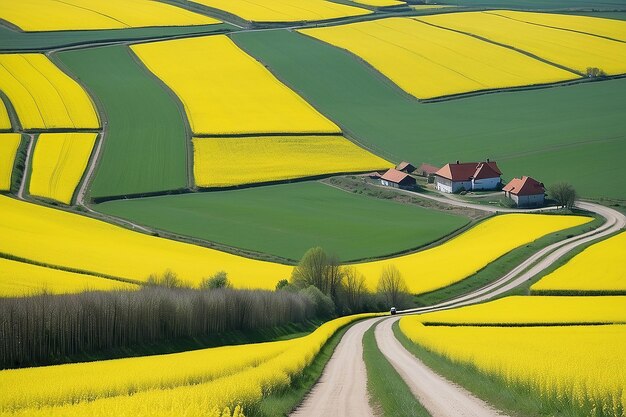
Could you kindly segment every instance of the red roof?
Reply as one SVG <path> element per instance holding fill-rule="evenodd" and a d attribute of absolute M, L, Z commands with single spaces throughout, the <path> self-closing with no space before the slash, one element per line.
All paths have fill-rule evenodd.
<path fill-rule="evenodd" d="M 436 172 L 435 175 L 454 181 L 469 181 L 472 179 L 478 179 L 495 178 L 500 177 L 501 172 L 495 161 L 490 161 L 486 162 L 477 162 L 461 163 L 447 164 Z"/>
<path fill-rule="evenodd" d="M 508 183 L 503 189 L 503 191 L 508 192 L 515 195 L 521 196 L 536 195 L 545 193 L 545 188 L 543 184 L 530 177 L 524 176 L 521 179 L 515 178 Z"/>
<path fill-rule="evenodd" d="M 408 162 L 404 161 L 403 161 L 397 165 L 396 168 L 397 170 L 401 171 L 407 168 L 408 167 L 410 167 L 414 169 L 414 166 Z"/>
<path fill-rule="evenodd" d="M 418 168 L 418 172 L 424 172 L 428 174 L 435 174 L 440 168 L 437 167 L 426 163 L 422 163 L 420 167 Z"/>
<path fill-rule="evenodd" d="M 381 177 L 381 179 L 389 181 L 395 183 L 399 183 L 401 182 L 408 177 L 412 178 L 409 174 L 399 171 L 395 169 L 390 169 L 384 173 Z"/>

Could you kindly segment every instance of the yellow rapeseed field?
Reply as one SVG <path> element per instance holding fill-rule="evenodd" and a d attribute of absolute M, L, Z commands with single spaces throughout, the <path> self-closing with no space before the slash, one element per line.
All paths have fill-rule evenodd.
<path fill-rule="evenodd" d="M 624 256 L 626 252 L 626 231 L 587 248 L 564 265 L 540 280 L 531 287 L 531 291 L 538 291 L 605 292 L 626 291 L 626 269 L 624 265 Z"/>
<path fill-rule="evenodd" d="M 323 133 L 338 133 L 340 128 L 319 113 L 303 99 L 284 85 L 259 63 L 236 46 L 228 37 L 221 35 L 133 45 L 132 49 L 154 74 L 163 80 L 178 96 L 184 105 L 193 132 L 198 135 L 205 134 Z"/>
<path fill-rule="evenodd" d="M 0 99 L 0 130 L 10 130 L 11 128 L 11 122 L 4 102 Z"/>
<path fill-rule="evenodd" d="M 16 297 L 27 296 L 40 293 L 44 291 L 55 294 L 74 293 L 90 290 L 99 290 L 104 291 L 122 289 L 134 289 L 138 286 L 119 281 L 102 278 L 84 274 L 73 273 L 0 258 L 0 297 Z"/>
<path fill-rule="evenodd" d="M 406 5 L 406 3 L 402 1 L 394 0 L 351 0 L 355 3 L 357 3 L 363 5 L 375 7 L 388 7 L 393 6 Z"/>
<path fill-rule="evenodd" d="M 11 186 L 12 173 L 16 154 L 21 141 L 21 135 L 14 133 L 6 133 L 4 134 L 0 134 L 0 191 L 9 191 Z"/>
<path fill-rule="evenodd" d="M 495 42 L 507 45 L 532 54 L 539 58 L 585 74 L 587 67 L 598 67 L 610 75 L 619 74 L 626 72 L 626 61 L 622 57 L 626 56 L 626 43 L 606 39 L 590 35 L 532 24 L 512 19 L 488 12 L 472 12 L 468 13 L 454 13 L 420 17 L 419 20 L 436 25 L 480 36 Z M 603 24 L 604 18 L 597 25 Z"/>
<path fill-rule="evenodd" d="M 429 350 L 461 363 L 471 364 L 484 373 L 502 378 L 506 384 L 527 386 L 549 402 L 556 398 L 564 402 L 582 405 L 591 403 L 592 408 L 603 411 L 603 415 L 623 416 L 626 409 L 626 354 L 626 325 L 522 327 L 436 326 L 424 326 L 419 321 L 421 317 L 413 316 L 400 319 L 400 329 L 409 339 Z"/>
<path fill-rule="evenodd" d="M 135 280 L 146 280 L 150 274 L 161 274 L 171 268 L 180 278 L 195 284 L 221 270 L 227 271 L 230 281 L 238 288 L 253 288 L 274 289 L 277 282 L 290 276 L 292 267 L 285 265 L 249 259 L 202 247 L 138 233 L 97 220 L 16 200 L 0 195 L 0 252 L 47 264 L 69 267 L 81 271 L 96 273 Z"/>
<path fill-rule="evenodd" d="M 423 314 L 418 317 L 422 323 L 465 324 L 540 324 L 593 323 L 626 324 L 626 296 L 512 296 L 481 304 Z"/>
<path fill-rule="evenodd" d="M 383 270 L 390 265 L 397 267 L 406 281 L 411 293 L 423 293 L 444 287 L 459 281 L 473 274 L 491 262 L 510 251 L 550 233 L 580 225 L 591 221 L 589 217 L 527 214 L 509 214 L 499 216 L 482 222 L 471 229 L 443 244 L 429 249 L 404 256 L 354 265 L 356 269 L 365 275 L 367 284 L 370 289 L 375 289 L 379 278 Z"/>
<path fill-rule="evenodd" d="M 67 204 L 71 203 L 73 196 L 87 166 L 97 135 L 93 133 L 44 133 L 39 135 L 36 144 L 33 157 L 29 188 L 29 193 L 32 195 L 52 199 Z"/>
<path fill-rule="evenodd" d="M 325 20 L 353 16 L 365 15 L 373 12 L 364 9 L 323 0 L 194 0 L 194 2 L 230 13 L 250 22 L 285 22 Z"/>
<path fill-rule="evenodd" d="M 300 32 L 347 50 L 359 56 L 411 95 L 423 99 L 482 90 L 554 82 L 577 78 L 576 74 L 552 66 L 518 52 L 462 34 L 428 25 L 410 18 L 391 18 L 345 25 L 301 30 Z"/>
<path fill-rule="evenodd" d="M 341 136 L 273 136 L 269 137 L 225 138 L 194 138 L 194 176 L 197 185 L 207 187 L 218 187 L 297 178 L 332 173 L 367 171 L 392 167 L 391 163 L 359 147 Z"/>
<path fill-rule="evenodd" d="M 284 341 L 213 348 L 173 354 L 13 370 L 0 371 L 0 385 L 3 395 L 0 399 L 0 415 L 7 416 L 135 416 L 185 416 L 211 415 L 219 416 L 224 407 L 229 407 L 229 412 L 240 404 L 244 410 L 252 408 L 266 395 L 289 386 L 291 379 L 311 362 L 328 339 L 340 328 L 358 319 L 373 316 L 372 313 L 339 318 L 326 323 L 307 336 Z"/>
<path fill-rule="evenodd" d="M 626 22 L 621 20 L 600 18 L 584 16 L 566 15 L 551 13 L 537 13 L 501 10 L 488 12 L 513 19 L 530 23 L 592 34 L 623 41 L 626 41 Z"/>
<path fill-rule="evenodd" d="M 120 29 L 136 27 L 201 25 L 219 23 L 216 19 L 191 12 L 181 8 L 151 0 L 67 0 L 61 1 L 39 0 L 21 0 L 17 1 L 0 1 L 0 17 L 26 31 L 86 30 L 107 29 Z"/>
<path fill-rule="evenodd" d="M 80 85 L 58 68 L 44 54 L 0 54 L 0 88 L 8 97 L 16 111 L 21 125 L 25 129 L 80 128 L 98 128 L 100 124 L 92 101 Z"/>

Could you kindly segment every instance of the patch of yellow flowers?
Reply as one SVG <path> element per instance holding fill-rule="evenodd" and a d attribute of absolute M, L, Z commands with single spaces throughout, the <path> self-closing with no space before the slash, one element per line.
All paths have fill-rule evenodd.
<path fill-rule="evenodd" d="M 15 157 L 21 141 L 21 135 L 16 133 L 4 133 L 0 135 L 0 191 L 10 191 L 12 175 Z M 0 100 L 0 112 L 1 114 L 2 104 Z"/>
<path fill-rule="evenodd" d="M 162 416 L 197 416 L 201 415 L 241 417 L 246 409 L 254 408 L 264 396 L 288 388 L 292 378 L 298 375 L 312 361 L 329 338 L 342 327 L 356 320 L 374 315 L 362 314 L 336 319 L 326 323 L 307 336 L 284 341 L 214 348 L 173 354 L 13 370 L 0 371 L 0 416 L 129 416 L 136 417 L 157 415 Z"/>

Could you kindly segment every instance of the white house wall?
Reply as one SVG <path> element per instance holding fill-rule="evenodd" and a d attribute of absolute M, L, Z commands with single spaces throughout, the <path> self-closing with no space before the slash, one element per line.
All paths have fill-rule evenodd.
<path fill-rule="evenodd" d="M 477 180 L 474 180 L 473 183 L 472 190 L 493 190 L 497 189 L 500 182 L 501 181 L 499 177 L 495 177 L 497 178 L 489 178 Z"/>

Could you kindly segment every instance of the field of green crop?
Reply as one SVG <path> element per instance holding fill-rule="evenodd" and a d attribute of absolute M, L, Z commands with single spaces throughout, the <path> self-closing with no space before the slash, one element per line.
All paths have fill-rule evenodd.
<path fill-rule="evenodd" d="M 337 254 L 343 261 L 375 257 L 425 245 L 446 235 L 468 223 L 467 218 L 349 193 L 315 182 L 308 182 L 237 190 L 111 201 L 95 206 L 98 211 L 132 220 L 138 223 L 231 246 L 297 260 L 310 248 L 318 245 Z"/>
<path fill-rule="evenodd" d="M 377 153 L 395 161 L 402 160 L 439 164 L 459 160 L 481 160 L 488 157 L 498 161 L 506 179 L 529 174 L 547 184 L 564 180 L 572 182 L 582 196 L 626 198 L 626 189 L 618 185 L 626 173 L 626 166 L 619 163 L 619 155 L 626 153 L 626 119 L 622 116 L 626 103 L 626 79 L 533 90 L 498 93 L 426 104 L 417 102 L 351 54 L 300 34 L 286 31 L 269 31 L 233 34 L 235 42 L 264 63 L 281 79 L 348 132 Z M 595 162 L 590 162 L 589 152 L 593 153 Z M 561 150 L 566 150 L 567 158 L 562 156 Z M 601 175 L 604 181 L 595 181 Z"/>
<path fill-rule="evenodd" d="M 189 138 L 186 131 L 185 120 L 172 94 L 168 92 L 160 82 L 139 65 L 126 46 L 112 46 L 63 52 L 57 55 L 58 59 L 73 74 L 97 97 L 106 118 L 103 152 L 88 196 L 95 198 L 108 196 L 144 193 L 183 188 L 187 187 L 187 161 Z"/>

